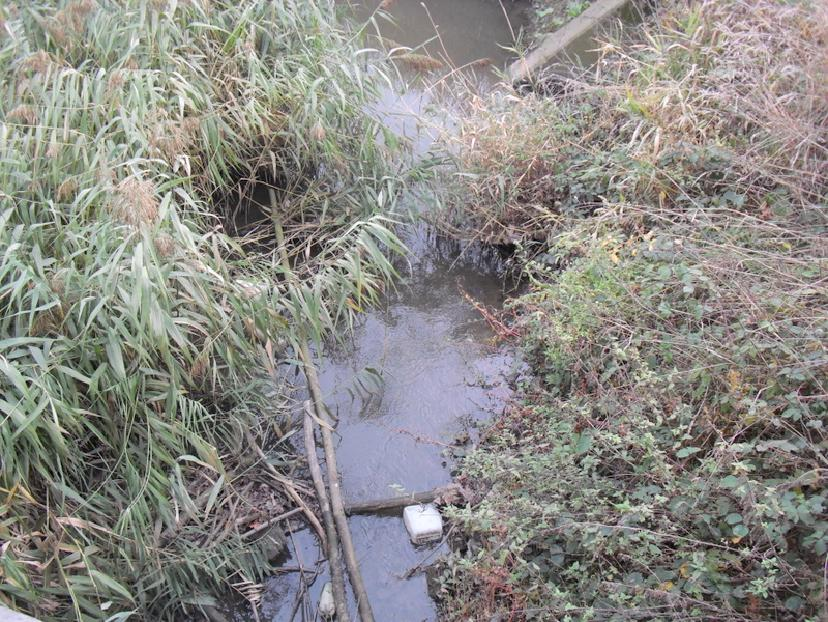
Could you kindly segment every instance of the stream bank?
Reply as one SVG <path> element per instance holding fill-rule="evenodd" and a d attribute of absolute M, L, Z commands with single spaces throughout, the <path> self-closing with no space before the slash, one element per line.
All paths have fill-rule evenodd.
<path fill-rule="evenodd" d="M 666 1 L 628 36 L 605 35 L 600 66 L 548 99 L 531 95 L 505 103 L 493 98 L 459 126 L 453 151 L 463 155 L 448 225 L 517 243 L 530 290 L 509 305 L 532 378 L 461 466 L 461 479 L 482 501 L 450 511 L 454 523 L 465 534 L 465 546 L 453 551 L 443 576 L 442 616 L 450 620 L 667 620 L 817 622 L 826 612 L 825 558 L 828 553 L 828 497 L 825 466 L 828 443 L 828 212 L 828 53 L 828 19 L 821 3 Z"/>

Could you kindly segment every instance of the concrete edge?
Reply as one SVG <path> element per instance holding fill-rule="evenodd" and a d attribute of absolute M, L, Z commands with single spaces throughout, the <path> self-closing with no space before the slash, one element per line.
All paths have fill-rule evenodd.
<path fill-rule="evenodd" d="M 559 29 L 544 36 L 539 45 L 524 57 L 512 63 L 508 70 L 509 77 L 513 83 L 529 80 L 534 73 L 564 51 L 578 39 L 589 34 L 599 24 L 615 15 L 625 8 L 630 4 L 633 0 L 595 0 L 582 14 Z"/>
<path fill-rule="evenodd" d="M 0 622 L 38 622 L 36 619 L 24 614 L 17 613 L 1 605 L 0 606 Z"/>

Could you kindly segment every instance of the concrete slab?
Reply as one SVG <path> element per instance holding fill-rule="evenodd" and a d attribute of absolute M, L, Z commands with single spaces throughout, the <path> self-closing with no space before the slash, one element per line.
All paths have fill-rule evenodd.
<path fill-rule="evenodd" d="M 14 612 L 0 604 L 0 622 L 38 622 L 36 619 L 24 614 Z"/>
<path fill-rule="evenodd" d="M 544 36 L 539 45 L 523 58 L 516 61 L 509 67 L 509 77 L 513 83 L 525 82 L 556 57 L 563 53 L 574 43 L 582 37 L 590 36 L 597 25 L 617 15 L 630 4 L 633 0 L 595 0 L 582 14 L 559 29 Z"/>

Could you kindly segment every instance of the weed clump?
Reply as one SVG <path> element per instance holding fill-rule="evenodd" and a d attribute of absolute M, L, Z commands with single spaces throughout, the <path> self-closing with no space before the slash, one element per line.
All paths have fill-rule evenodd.
<path fill-rule="evenodd" d="M 489 432 L 484 446 L 465 460 L 462 476 L 483 501 L 454 515 L 468 536 L 467 549 L 455 553 L 444 576 L 445 612 L 451 619 L 535 619 L 816 620 L 823 613 L 825 594 L 823 571 L 828 547 L 828 496 L 825 491 L 828 348 L 828 300 L 824 281 L 828 263 L 828 153 L 824 9 L 814 3 L 670 2 L 655 14 L 634 40 L 608 41 L 592 78 L 571 82 L 557 99 L 530 98 L 485 108 L 460 136 L 463 176 L 457 186 L 471 201 L 456 200 L 446 226 L 516 243 L 531 290 L 511 305 L 534 376 L 519 401 Z"/>

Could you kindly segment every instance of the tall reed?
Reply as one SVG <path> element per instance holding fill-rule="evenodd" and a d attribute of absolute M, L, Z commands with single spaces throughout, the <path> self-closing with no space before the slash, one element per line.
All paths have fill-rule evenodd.
<path fill-rule="evenodd" d="M 189 0 L 75 0 L 12 4 L 0 9 L 0 532 L 0 602 L 49 620 L 173 619 L 215 602 L 215 595 L 233 591 L 252 600 L 281 542 L 277 529 L 249 536 L 250 525 L 285 508 L 284 492 L 303 493 L 303 487 L 264 468 L 254 445 L 263 447 L 272 467 L 291 465 L 282 438 L 289 400 L 272 378 L 285 344 L 309 335 L 319 341 L 377 295 L 394 270 L 385 253 L 403 250 L 386 219 L 399 185 L 376 125 L 365 113 L 380 76 L 336 25 L 334 2 Z M 227 234 L 227 209 L 218 209 L 213 200 L 257 177 L 272 180 L 301 283 L 290 288 L 271 252 L 242 243 Z"/>

